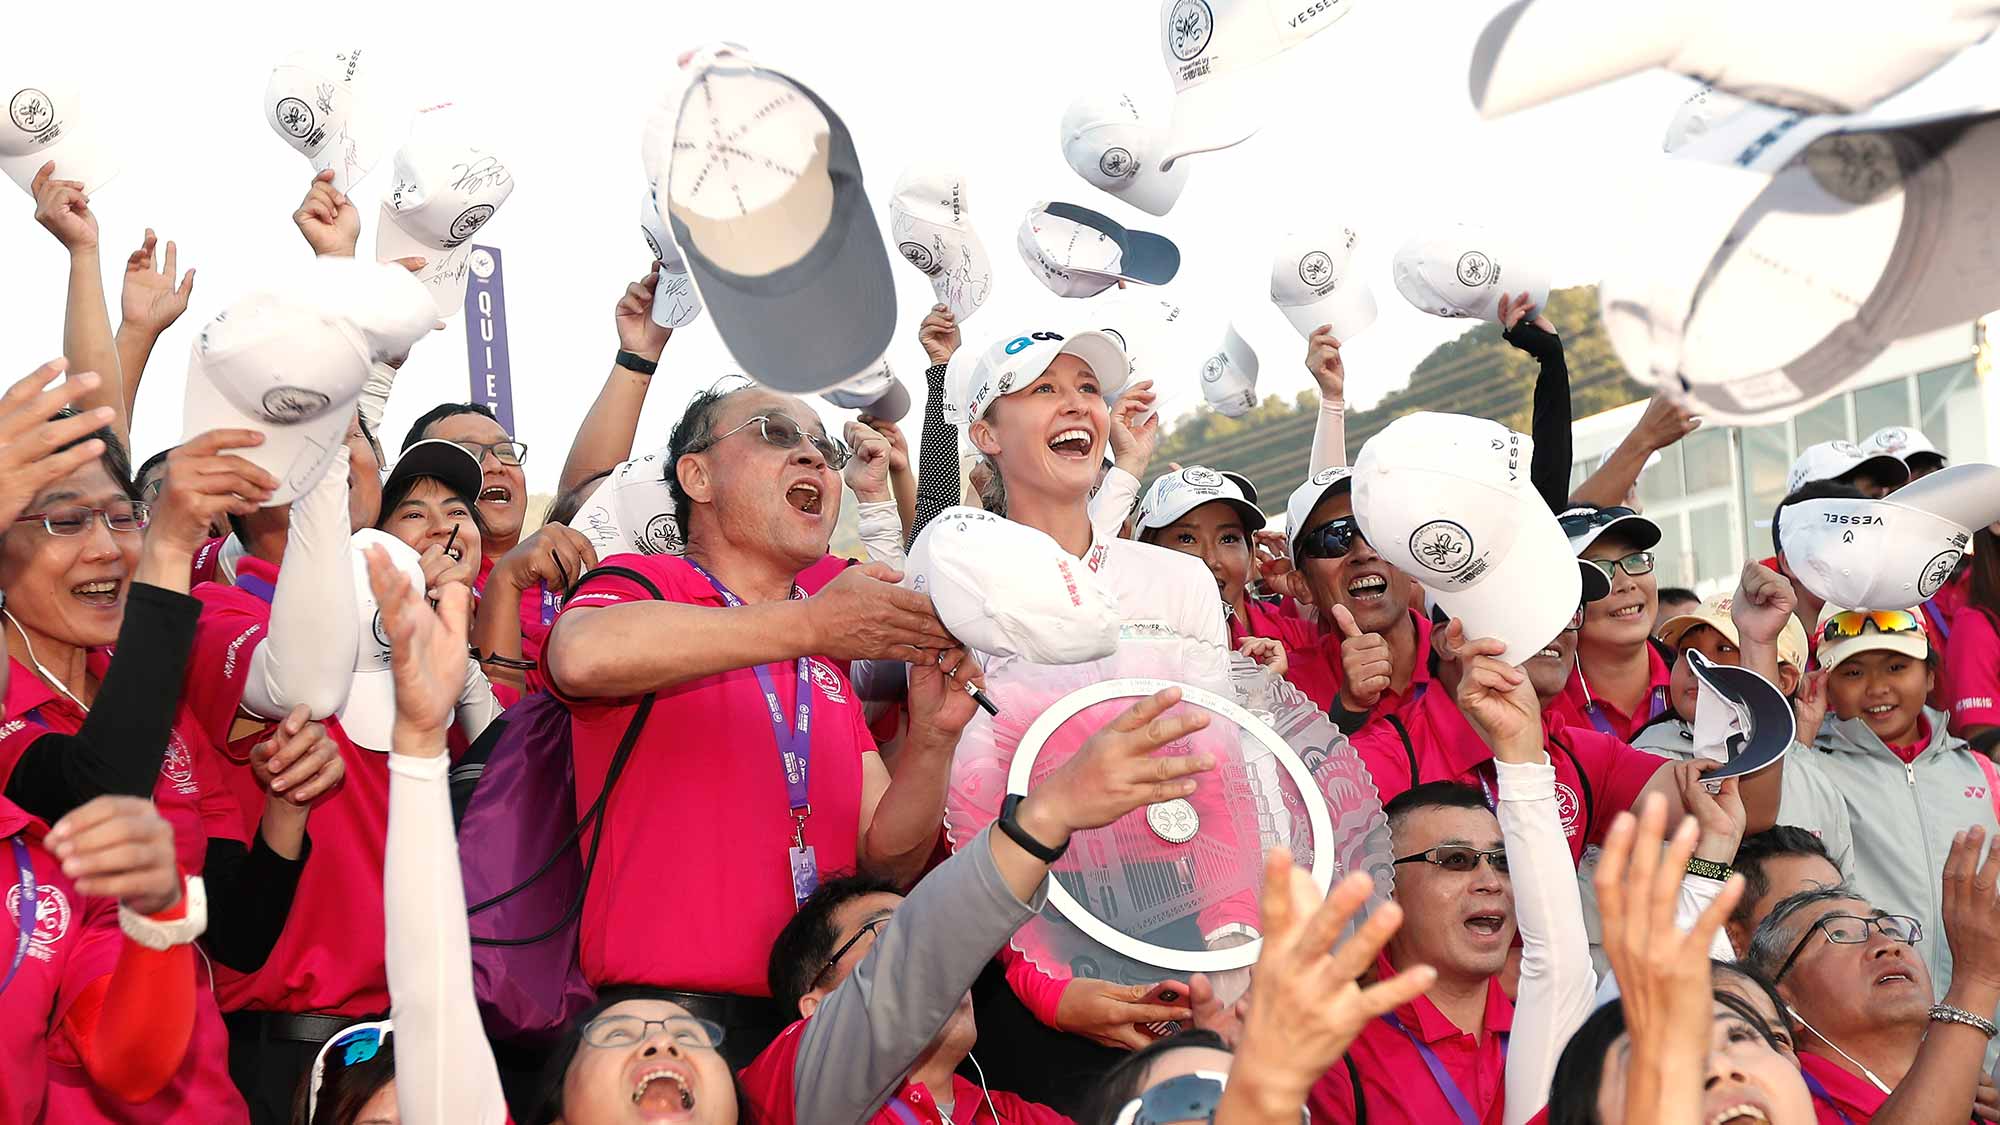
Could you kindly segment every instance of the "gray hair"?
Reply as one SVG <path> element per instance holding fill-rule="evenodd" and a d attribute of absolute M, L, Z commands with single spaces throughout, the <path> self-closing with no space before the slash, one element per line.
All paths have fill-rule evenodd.
<path fill-rule="evenodd" d="M 1850 885 L 1843 882 L 1830 887 L 1820 887 L 1798 892 L 1779 901 L 1758 925 L 1752 936 L 1749 948 L 1743 959 L 1744 964 L 1766 980 L 1772 980 L 1797 937 L 1784 932 L 1790 917 L 1809 907 L 1832 901 L 1867 901 Z"/>

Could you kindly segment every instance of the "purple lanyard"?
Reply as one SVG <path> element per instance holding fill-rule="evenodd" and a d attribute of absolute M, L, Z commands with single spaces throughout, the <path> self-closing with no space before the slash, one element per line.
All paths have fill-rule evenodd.
<path fill-rule="evenodd" d="M 1801 1069 L 1801 1073 L 1812 1097 L 1816 1100 L 1824 1103 L 1835 1113 L 1843 1125 L 1854 1125 L 1852 1119 L 1839 1105 L 1818 1078 L 1808 1071 Z"/>
<path fill-rule="evenodd" d="M 250 575 L 239 575 L 236 582 L 237 587 L 250 593 L 269 604 L 273 601 L 275 592 L 274 584 L 258 577 Z"/>
<path fill-rule="evenodd" d="M 0 993 L 10 985 L 29 950 L 38 919 L 38 890 L 29 852 L 20 835 L 16 834 L 11 840 L 17 865 L 19 902 L 17 908 L 18 940 L 11 964 L 4 979 L 0 979 Z"/>
<path fill-rule="evenodd" d="M 1601 733 L 1615 738 L 1622 742 L 1629 741 L 1628 736 L 1613 729 L 1599 702 L 1593 698 L 1586 709 L 1586 714 L 1593 727 Z M 1655 685 L 1651 691 L 1647 717 L 1649 722 L 1664 713 L 1668 704 L 1668 691 L 1666 685 Z"/>
<path fill-rule="evenodd" d="M 766 665 L 755 665 L 753 669 L 765 698 L 785 776 L 790 811 L 796 822 L 794 846 L 803 849 L 805 823 L 810 814 L 808 783 L 810 751 L 810 728 L 814 701 L 811 687 L 809 658 L 802 656 L 797 660 L 796 723 L 788 722 L 770 670 Z M 687 559 L 689 565 L 708 581 L 729 608 L 739 608 L 745 604 L 734 593 L 697 563 Z M 804 593 L 795 584 L 791 596 L 795 599 L 802 598 Z"/>
<path fill-rule="evenodd" d="M 1951 631 L 1943 611 L 1937 608 L 1934 598 L 1925 601 L 1922 605 L 1933 628 L 1938 634 L 1941 640 L 1948 642 Z"/>
<path fill-rule="evenodd" d="M 1463 1125 L 1480 1125 L 1481 1119 L 1475 1112 L 1470 1102 L 1429 1045 L 1416 1037 L 1393 1012 L 1380 1017 L 1386 1022 L 1404 1035 L 1416 1049 L 1439 1088 Z M 1505 1033 L 1496 1033 L 1502 1035 L 1501 1050 L 1503 1061 L 1506 1053 Z"/>
<path fill-rule="evenodd" d="M 911 1125 L 921 1125 L 921 1120 L 913 1110 L 898 1095 L 889 1100 L 886 1107 L 899 1121 Z"/>

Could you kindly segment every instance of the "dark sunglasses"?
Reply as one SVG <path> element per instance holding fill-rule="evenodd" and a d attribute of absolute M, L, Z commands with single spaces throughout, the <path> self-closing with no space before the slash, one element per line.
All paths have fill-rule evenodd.
<path fill-rule="evenodd" d="M 1461 845 L 1444 845 L 1393 860 L 1394 864 L 1399 865 L 1415 862 L 1425 862 L 1455 873 L 1472 872 L 1483 858 L 1499 875 L 1508 873 L 1508 863 L 1504 849 L 1481 850 Z"/>
<path fill-rule="evenodd" d="M 1597 509 L 1575 511 L 1561 515 L 1558 521 L 1566 537 L 1575 539 L 1593 528 L 1606 526 L 1619 519 L 1639 515 L 1633 508 L 1622 506 L 1613 506 Z"/>
<path fill-rule="evenodd" d="M 833 470 L 839 471 L 845 467 L 852 452 L 839 440 L 803 429 L 800 425 L 782 414 L 753 416 L 701 446 L 687 451 L 693 453 L 705 451 L 738 432 L 755 424 L 764 442 L 776 448 L 789 450 L 797 448 L 802 441 L 811 445 Z"/>
<path fill-rule="evenodd" d="M 1342 516 L 1310 529 L 1300 536 L 1295 552 L 1303 558 L 1338 559 L 1344 557 L 1350 550 L 1355 540 L 1364 539 L 1354 516 Z"/>

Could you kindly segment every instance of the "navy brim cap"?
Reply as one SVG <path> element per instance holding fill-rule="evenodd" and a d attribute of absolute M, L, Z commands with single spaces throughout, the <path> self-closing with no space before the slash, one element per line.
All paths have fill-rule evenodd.
<path fill-rule="evenodd" d="M 1121 246 L 1120 272 L 1103 275 L 1150 285 L 1165 285 L 1177 274 L 1182 257 L 1175 243 L 1163 236 L 1148 232 L 1131 230 L 1099 212 L 1067 202 L 1050 202 L 1044 209 L 1046 214 L 1076 222 L 1104 234 Z"/>
<path fill-rule="evenodd" d="M 1695 675 L 1714 691 L 1747 712 L 1749 731 L 1740 744 L 1730 746 L 1730 758 L 1721 766 L 1703 775 L 1705 781 L 1715 781 L 1754 773 L 1776 763 L 1789 748 L 1796 735 L 1796 720 L 1790 704 L 1778 688 L 1753 671 L 1739 667 L 1712 663 L 1697 650 L 1689 649 L 1686 654 Z"/>
<path fill-rule="evenodd" d="M 456 443 L 440 439 L 427 439 L 414 443 L 400 454 L 383 486 L 384 496 L 400 489 L 404 481 L 417 477 L 427 477 L 439 480 L 450 491 L 476 504 L 483 482 L 483 470 L 480 460 Z"/>
<path fill-rule="evenodd" d="M 1602 570 L 1586 561 L 1579 559 L 1578 564 L 1582 580 L 1582 601 L 1586 603 L 1593 602 L 1608 596 L 1610 589 L 1610 581 Z"/>

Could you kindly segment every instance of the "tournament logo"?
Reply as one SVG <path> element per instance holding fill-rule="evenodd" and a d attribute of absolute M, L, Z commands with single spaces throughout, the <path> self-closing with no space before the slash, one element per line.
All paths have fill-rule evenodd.
<path fill-rule="evenodd" d="M 1927 564 L 1918 585 L 1918 591 L 1921 599 L 1929 599 L 1949 580 L 1956 568 L 1961 555 L 1959 550 L 1954 549 L 1942 552 L 1933 557 Z"/>
<path fill-rule="evenodd" d="M 1900 452 L 1908 443 L 1909 439 L 1907 431 L 1900 427 L 1888 427 L 1880 431 L 1876 436 L 1876 443 L 1883 452 L 1892 454 Z"/>
<path fill-rule="evenodd" d="M 460 242 L 477 232 L 492 215 L 495 209 L 491 204 L 478 204 L 465 210 L 451 225 L 450 233 L 455 242 Z"/>
<path fill-rule="evenodd" d="M 1137 164 L 1129 150 L 1122 147 L 1110 147 L 1100 156 L 1099 163 L 1100 172 L 1107 177 L 1114 179 L 1124 178 L 1136 174 Z"/>
<path fill-rule="evenodd" d="M 638 545 L 642 553 L 651 555 L 666 554 L 680 554 L 685 547 L 674 514 L 664 512 L 655 515 L 648 522 Z"/>
<path fill-rule="evenodd" d="M 847 699 L 838 675 L 830 666 L 815 658 L 808 658 L 809 676 L 825 697 L 833 703 L 846 703 Z"/>
<path fill-rule="evenodd" d="M 1208 45 L 1213 35 L 1214 23 L 1212 11 L 1206 0 L 1178 0 L 1169 11 L 1166 29 L 1169 47 L 1176 59 L 1185 62 L 1200 56 Z"/>
<path fill-rule="evenodd" d="M 1581 806 L 1575 791 L 1566 784 L 1559 781 L 1555 783 L 1555 797 L 1561 825 L 1565 836 L 1575 836 L 1578 831 L 1578 821 Z"/>
<path fill-rule="evenodd" d="M 266 418 L 275 424 L 286 425 L 296 424 L 316 416 L 327 409 L 331 399 L 324 393 L 307 388 L 292 386 L 277 386 L 266 391 L 261 399 L 262 410 Z"/>
<path fill-rule="evenodd" d="M 1161 839 L 1174 844 L 1186 843 L 1198 833 L 1200 822 L 1198 814 L 1191 802 L 1180 797 L 1148 806 L 1146 812 L 1146 819 L 1149 827 Z"/>
<path fill-rule="evenodd" d="M 1210 357 L 1204 364 L 1201 372 L 1201 376 L 1204 382 L 1212 384 L 1219 381 L 1227 365 L 1227 357 L 1225 353 L 1219 352 Z"/>
<path fill-rule="evenodd" d="M 189 749 L 177 733 L 170 733 L 168 743 L 162 761 L 162 775 L 178 786 L 186 786 L 193 778 L 192 756 Z"/>
<path fill-rule="evenodd" d="M 1468 251 L 1460 257 L 1456 266 L 1456 276 L 1461 284 L 1474 288 L 1486 285 L 1491 279 L 1493 274 L 1492 265 L 1488 257 L 1480 251 Z"/>
<path fill-rule="evenodd" d="M 1329 485 L 1346 476 L 1349 470 L 1343 467 L 1329 467 L 1320 471 L 1312 477 L 1312 483 L 1319 486 Z"/>
<path fill-rule="evenodd" d="M 658 261 L 665 261 L 665 256 L 659 243 L 650 230 L 642 226 L 642 233 L 648 245 L 654 259 Z"/>
<path fill-rule="evenodd" d="M 9 110 L 12 123 L 22 131 L 32 134 L 39 134 L 48 128 L 54 121 L 52 102 L 43 91 L 33 88 L 24 88 L 15 94 L 10 102 Z"/>
<path fill-rule="evenodd" d="M 917 242 L 904 242 L 898 244 L 898 251 L 907 260 L 925 274 L 935 273 L 939 265 L 931 248 Z"/>
<path fill-rule="evenodd" d="M 1302 257 L 1299 263 L 1298 272 L 1301 281 L 1309 287 L 1317 289 L 1331 279 L 1333 272 L 1333 265 L 1329 254 L 1322 251 L 1313 251 Z"/>
<path fill-rule="evenodd" d="M 1222 484 L 1224 479 L 1221 474 L 1214 470 L 1204 466 L 1196 466 L 1184 470 L 1181 475 L 1188 484 L 1197 487 L 1218 487 Z"/>
<path fill-rule="evenodd" d="M 303 140 L 313 133 L 316 119 L 310 106 L 304 101 L 295 97 L 280 98 L 275 107 L 275 118 L 281 128 L 293 137 Z"/>
<path fill-rule="evenodd" d="M 1419 564 L 1437 573 L 1448 574 L 1458 571 L 1471 559 L 1473 552 L 1473 539 L 1463 526 L 1450 520 L 1434 520 L 1419 527 L 1411 534 L 1408 544 L 1411 554 Z"/>
<path fill-rule="evenodd" d="M 371 628 L 372 634 L 377 644 L 385 653 L 391 648 L 382 611 L 378 608 L 374 615 Z"/>
<path fill-rule="evenodd" d="M 481 280 L 489 280 L 497 270 L 497 263 L 490 252 L 482 248 L 473 251 L 468 257 L 466 264 L 469 271 Z"/>
<path fill-rule="evenodd" d="M 71 907 L 66 897 L 58 888 L 38 881 L 36 889 L 35 926 L 31 936 L 31 952 L 44 960 L 48 959 L 48 950 L 66 935 L 71 921 Z M 18 918 L 21 904 L 21 886 L 17 883 L 8 891 L 5 907 L 6 913 L 13 918 Z"/>

